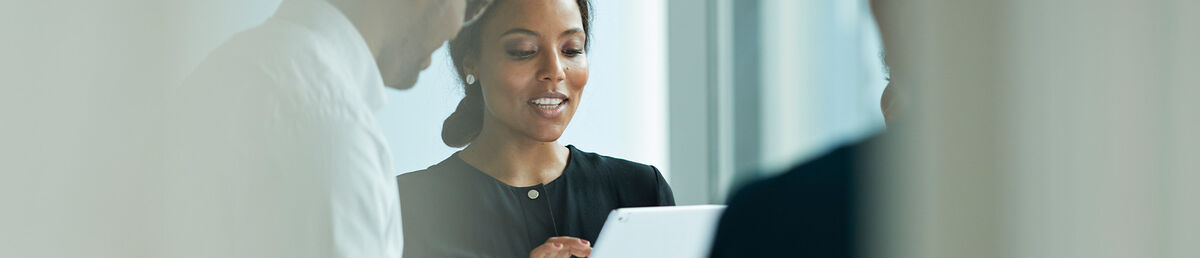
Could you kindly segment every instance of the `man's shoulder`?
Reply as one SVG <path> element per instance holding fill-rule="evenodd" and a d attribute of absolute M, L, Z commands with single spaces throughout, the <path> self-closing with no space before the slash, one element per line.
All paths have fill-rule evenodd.
<path fill-rule="evenodd" d="M 177 105 L 209 107 L 217 103 L 227 108 L 229 113 L 254 115 L 246 112 L 264 112 L 272 118 L 318 120 L 351 120 L 357 122 L 373 119 L 369 114 L 369 106 L 363 104 L 362 87 L 353 86 L 362 82 L 345 73 L 347 61 L 327 53 L 330 47 L 324 37 L 308 28 L 285 20 L 271 19 L 261 25 L 234 35 L 208 54 L 171 96 L 180 100 Z"/>
<path fill-rule="evenodd" d="M 861 142 L 836 148 L 812 160 L 800 163 L 776 176 L 756 181 L 743 187 L 731 198 L 731 202 L 764 204 L 790 198 L 795 199 L 811 198 L 817 200 L 843 194 L 857 183 L 856 179 L 864 172 L 864 162 L 869 162 L 864 155 L 865 149 L 869 148 L 869 142 Z"/>
<path fill-rule="evenodd" d="M 318 57 L 311 53 L 316 53 L 318 47 L 315 43 L 315 36 L 305 28 L 285 21 L 268 20 L 267 22 L 253 28 L 236 33 L 210 52 L 189 77 L 188 82 L 193 83 L 211 81 L 215 79 L 228 79 L 233 75 L 263 75 L 259 79 L 278 79 L 280 73 L 304 69 L 320 68 L 309 65 L 298 66 L 295 64 L 314 64 L 319 65 L 323 62 L 312 62 Z"/>

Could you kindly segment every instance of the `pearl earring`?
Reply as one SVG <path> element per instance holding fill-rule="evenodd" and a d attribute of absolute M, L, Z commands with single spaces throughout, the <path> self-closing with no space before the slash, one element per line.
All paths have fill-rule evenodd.
<path fill-rule="evenodd" d="M 472 74 L 468 74 L 466 77 L 466 83 L 470 85 L 470 84 L 474 84 L 476 79 L 475 80 L 475 76 Z"/>

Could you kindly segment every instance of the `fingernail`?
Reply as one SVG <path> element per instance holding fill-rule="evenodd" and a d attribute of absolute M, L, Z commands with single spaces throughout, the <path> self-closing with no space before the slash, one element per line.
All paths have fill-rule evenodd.
<path fill-rule="evenodd" d="M 561 243 L 554 243 L 552 244 L 556 247 L 561 247 Z"/>
<path fill-rule="evenodd" d="M 583 244 L 588 245 L 590 245 L 589 241 L 585 240 L 581 240 Z"/>

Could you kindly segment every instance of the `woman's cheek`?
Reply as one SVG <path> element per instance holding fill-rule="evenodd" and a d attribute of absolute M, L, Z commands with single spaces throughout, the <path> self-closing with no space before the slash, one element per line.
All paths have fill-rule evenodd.
<path fill-rule="evenodd" d="M 589 74 L 588 65 L 586 59 L 581 57 L 582 61 L 569 71 L 568 75 L 571 79 L 572 83 L 575 88 L 582 89 L 586 84 L 588 80 Z"/>
<path fill-rule="evenodd" d="M 511 65 L 509 66 L 504 66 L 500 69 L 498 74 L 500 79 L 501 86 L 507 91 L 514 94 L 524 85 L 527 83 L 528 79 L 533 72 L 529 71 L 525 66 L 519 65 Z"/>

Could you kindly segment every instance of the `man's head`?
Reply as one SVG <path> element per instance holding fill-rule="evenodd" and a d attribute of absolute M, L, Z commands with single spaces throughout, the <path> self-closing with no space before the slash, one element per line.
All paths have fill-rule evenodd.
<path fill-rule="evenodd" d="M 491 1 L 487 0 L 334 0 L 333 2 L 354 24 L 367 43 L 375 59 L 385 84 L 391 88 L 406 89 L 414 85 L 420 72 L 429 66 L 432 53 L 446 41 L 454 38 L 465 23 L 484 11 Z"/>

